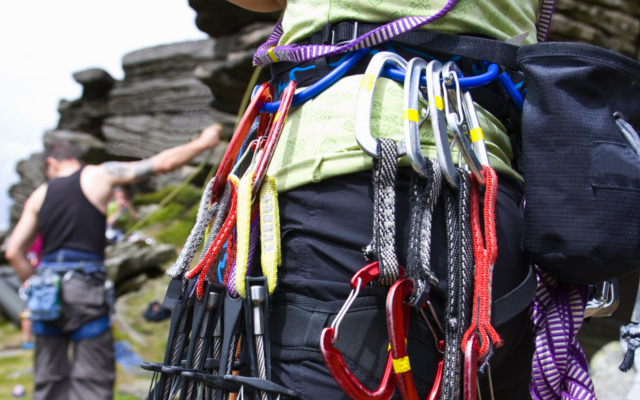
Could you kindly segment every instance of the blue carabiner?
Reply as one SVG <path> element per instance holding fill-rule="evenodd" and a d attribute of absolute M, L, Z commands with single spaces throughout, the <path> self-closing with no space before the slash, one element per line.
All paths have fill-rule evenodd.
<path fill-rule="evenodd" d="M 295 107 L 307 101 L 321 93 L 340 79 L 367 53 L 369 49 L 365 48 L 354 52 L 341 64 L 325 76 L 315 83 L 295 95 L 292 102 L 291 107 Z M 267 113 L 275 113 L 278 109 L 281 101 L 274 101 L 276 102 L 266 103 L 261 108 L 260 112 Z"/>
<path fill-rule="evenodd" d="M 506 71 L 498 76 L 498 80 L 502 87 L 517 107 L 522 113 L 523 110 L 523 96 L 517 89 Z"/>
<path fill-rule="evenodd" d="M 295 95 L 292 102 L 291 107 L 295 107 L 317 96 L 344 76 L 370 49 L 366 48 L 354 52 L 346 57 L 345 60 L 328 74 L 315 83 Z M 476 76 L 459 78 L 460 88 L 466 89 L 484 86 L 497 78 L 499 71 L 499 67 L 495 64 L 490 64 L 486 73 Z M 405 73 L 399 69 L 387 67 L 382 70 L 381 76 L 399 82 L 404 82 L 405 77 Z M 265 113 L 276 113 L 279 107 L 281 101 L 274 101 L 276 102 L 266 103 L 261 108 L 260 112 Z M 423 76 L 420 81 L 420 86 L 427 87 L 425 76 Z M 255 87 L 253 92 L 254 94 L 259 86 Z"/>
<path fill-rule="evenodd" d="M 499 69 L 498 65 L 494 64 L 490 64 L 486 73 L 477 76 L 465 77 L 459 79 L 460 89 L 468 89 L 483 86 L 493 81 L 498 77 Z M 381 76 L 399 82 L 403 83 L 405 78 L 405 74 L 402 70 L 394 68 L 385 68 L 382 72 Z M 426 77 L 422 76 L 420 79 L 420 86 L 425 87 L 427 86 Z"/>

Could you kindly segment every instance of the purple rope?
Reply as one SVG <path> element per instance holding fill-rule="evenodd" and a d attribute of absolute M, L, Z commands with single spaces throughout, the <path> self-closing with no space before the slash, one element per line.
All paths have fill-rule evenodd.
<path fill-rule="evenodd" d="M 530 384 L 530 392 L 533 400 L 596 400 L 593 384 L 589 375 L 587 359 L 576 337 L 583 321 L 584 311 L 589 293 L 588 286 L 570 284 L 558 281 L 550 277 L 537 267 L 538 284 L 534 301 L 529 312 L 535 335 L 535 350 L 532 367 L 532 380 Z"/>
<path fill-rule="evenodd" d="M 256 248 L 258 244 L 260 235 L 259 222 L 259 212 L 253 219 L 250 226 L 250 232 L 247 267 L 246 276 L 249 276 L 251 273 L 251 268 Z M 232 264 L 227 284 L 227 289 L 229 293 L 232 298 L 238 298 L 238 293 L 235 284 L 236 266 L 237 254 Z"/>
<path fill-rule="evenodd" d="M 455 7 L 459 0 L 448 0 L 446 5 L 434 15 L 427 17 L 417 17 L 413 16 L 401 18 L 377 28 L 343 45 L 311 45 L 299 46 L 294 44 L 277 46 L 283 32 L 281 21 L 277 25 L 266 42 L 259 47 L 254 57 L 254 64 L 263 67 L 275 62 L 269 52 L 279 61 L 285 61 L 300 62 L 361 49 L 377 45 L 391 40 L 400 35 L 440 19 Z"/>

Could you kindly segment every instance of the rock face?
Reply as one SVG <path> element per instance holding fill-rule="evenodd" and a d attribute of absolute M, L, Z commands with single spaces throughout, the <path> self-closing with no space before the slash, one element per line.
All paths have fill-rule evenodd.
<path fill-rule="evenodd" d="M 105 265 L 107 268 L 109 277 L 116 285 L 120 284 L 129 279 L 134 278 L 144 272 L 170 260 L 176 255 L 174 246 L 165 244 L 150 244 L 143 242 L 120 242 L 115 244 L 108 246 L 105 252 Z"/>
<path fill-rule="evenodd" d="M 223 134 L 231 136 L 235 117 L 252 71 L 251 56 L 259 44 L 266 39 L 274 24 L 261 22 L 242 29 L 239 25 L 234 32 L 223 31 L 228 35 L 209 39 L 156 46 L 132 52 L 123 57 L 124 80 L 116 81 L 104 70 L 94 68 L 74 73 L 74 79 L 83 86 L 83 95 L 74 101 L 61 100 L 59 106 L 60 118 L 57 129 L 44 133 L 44 145 L 58 141 L 70 142 L 79 147 L 83 161 L 90 164 L 97 164 L 109 160 L 133 160 L 152 156 L 163 150 L 185 143 L 198 135 L 203 128 L 217 122 L 226 128 Z M 15 225 L 22 211 L 23 204 L 32 191 L 45 181 L 42 154 L 36 154 L 18 163 L 17 170 L 22 180 L 9 190 L 14 201 L 11 211 L 11 228 Z M 189 166 L 167 176 L 152 178 L 144 187 L 154 190 L 168 184 L 176 184 L 188 174 Z M 208 163 L 218 162 L 225 146 L 220 146 Z M 197 164 L 204 159 L 204 155 L 193 161 Z M 261 20 L 255 16 L 245 21 Z M 258 83 L 267 79 L 266 73 Z"/>
<path fill-rule="evenodd" d="M 15 169 L 20 177 L 20 182 L 12 186 L 9 190 L 9 195 L 14 201 L 10 209 L 10 221 L 11 227 L 15 226 L 22 213 L 24 203 L 33 191 L 45 181 L 44 168 L 44 153 L 36 153 L 31 155 L 28 159 L 19 161 Z"/>
<path fill-rule="evenodd" d="M 640 56 L 640 3 L 636 0 L 558 0 L 556 4 L 556 10 L 553 18 L 549 40 L 556 41 L 572 41 L 592 44 L 610 49 L 636 59 Z"/>
<path fill-rule="evenodd" d="M 225 0 L 189 0 L 189 5 L 198 13 L 195 22 L 200 30 L 216 38 L 237 32 L 244 27 L 256 22 L 269 22 L 274 23 L 279 19 L 280 12 L 266 13 L 258 13 L 245 10 Z"/>

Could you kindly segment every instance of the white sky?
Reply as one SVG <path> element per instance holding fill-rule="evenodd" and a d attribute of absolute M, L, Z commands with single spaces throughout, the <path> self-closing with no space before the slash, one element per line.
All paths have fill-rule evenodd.
<path fill-rule="evenodd" d="M 82 88 L 71 78 L 73 72 L 92 67 L 105 68 L 115 79 L 122 79 L 121 57 L 128 52 L 149 46 L 207 37 L 194 26 L 195 13 L 188 5 L 187 0 L 113 0 L 106 2 L 83 0 L 2 0 L 0 4 L 0 230 L 8 228 L 10 199 L 7 194 L 10 185 L 17 182 L 19 177 L 15 172 L 15 163 L 42 148 L 42 133 L 57 126 L 58 116 L 57 109 L 59 98 L 71 100 L 80 97 Z"/>

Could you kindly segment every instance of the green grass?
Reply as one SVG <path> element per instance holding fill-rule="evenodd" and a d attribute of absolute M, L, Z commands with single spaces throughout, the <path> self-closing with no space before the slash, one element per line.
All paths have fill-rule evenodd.
<path fill-rule="evenodd" d="M 158 204 L 170 193 L 174 190 L 176 186 L 167 186 L 155 192 L 137 194 L 133 196 L 132 203 L 135 206 L 154 204 Z M 198 203 L 201 197 L 201 189 L 187 184 L 172 200 L 171 203 L 175 203 L 185 205 L 191 205 L 195 203 Z"/>

